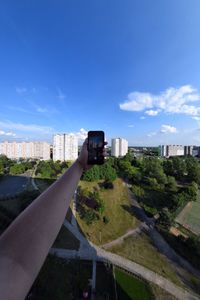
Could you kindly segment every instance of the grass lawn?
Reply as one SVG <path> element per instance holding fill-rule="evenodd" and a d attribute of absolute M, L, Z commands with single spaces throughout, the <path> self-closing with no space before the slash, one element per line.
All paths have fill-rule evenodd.
<path fill-rule="evenodd" d="M 78 239 L 63 225 L 52 247 L 59 248 L 69 249 L 74 250 L 78 250 L 80 246 L 80 243 Z"/>
<path fill-rule="evenodd" d="M 139 225 L 139 222 L 134 215 L 127 210 L 122 207 L 131 207 L 131 197 L 128 188 L 124 186 L 122 180 L 118 178 L 114 182 L 114 188 L 106 190 L 100 190 L 100 197 L 104 200 L 105 204 L 105 210 L 103 216 L 109 217 L 109 224 L 103 224 L 102 218 L 96 221 L 91 225 L 87 225 L 84 220 L 81 219 L 77 212 L 77 218 L 79 226 L 82 231 L 86 236 L 88 238 L 97 245 L 106 243 L 113 240 L 122 235 L 126 233 L 129 229 L 133 229 Z M 80 186 L 85 188 L 86 187 L 91 190 L 95 187 L 99 187 L 97 182 L 87 182 L 81 181 Z"/>
<path fill-rule="evenodd" d="M 40 192 L 42 192 L 46 190 L 55 180 L 56 179 L 46 179 L 38 178 L 34 178 L 35 183 L 38 188 L 39 188 Z"/>
<path fill-rule="evenodd" d="M 173 282 L 178 285 L 183 286 L 182 282 L 180 280 L 176 274 L 175 270 L 171 266 L 167 259 L 161 254 L 158 251 L 151 242 L 151 241 L 147 235 L 144 233 L 138 236 L 126 238 L 124 242 L 119 245 L 112 248 L 111 251 L 122 256 L 142 265 L 163 276 L 169 279 Z"/>
<path fill-rule="evenodd" d="M 115 296 L 115 286 L 113 274 L 113 270 L 112 265 L 109 266 L 106 264 L 101 263 L 97 262 L 96 273 L 96 300 L 101 300 L 105 299 L 105 296 L 109 297 L 109 299 L 116 299 Z"/>
<path fill-rule="evenodd" d="M 115 277 L 116 281 L 117 299 L 129 300 L 132 299 L 138 299 L 147 300 L 154 299 L 150 289 L 147 284 L 135 277 L 131 275 L 130 275 L 123 271 L 117 268 L 114 268 Z"/>
<path fill-rule="evenodd" d="M 82 294 L 85 289 L 90 293 L 90 288 L 88 285 L 88 281 L 92 276 L 92 264 L 91 262 L 76 260 L 66 261 L 66 260 L 49 255 L 45 261 L 45 262 L 28 295 L 32 295 L 29 299 L 28 297 L 25 299 L 52 300 L 57 300 L 70 299 L 68 300 L 77 299 L 82 299 Z"/>
<path fill-rule="evenodd" d="M 2 206 L 3 210 L 4 208 L 12 214 L 17 216 L 19 214 L 20 210 L 20 203 L 18 198 L 14 198 L 16 199 L 12 199 L 4 201 L 0 201 L 0 210 Z"/>
<path fill-rule="evenodd" d="M 181 211 L 179 215 L 177 216 L 176 221 L 185 227 L 189 230 L 197 235 L 199 235 L 200 233 L 200 191 L 198 192 L 197 201 L 188 203 L 187 205 L 187 209 L 185 208 Z"/>

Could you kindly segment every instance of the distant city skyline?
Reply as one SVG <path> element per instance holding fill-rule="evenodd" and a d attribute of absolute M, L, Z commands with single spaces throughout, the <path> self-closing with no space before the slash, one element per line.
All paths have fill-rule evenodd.
<path fill-rule="evenodd" d="M 128 140 L 129 146 L 155 146 L 166 144 L 200 145 L 200 72 L 199 68 L 200 54 L 200 20 L 199 16 L 200 4 L 199 0 L 190 1 L 185 0 L 151 1 L 146 0 L 138 1 L 94 1 L 62 2 L 36 1 L 32 2 L 8 0 L 1 3 L 0 20 L 1 20 L 0 33 L 1 52 L 0 61 L 1 68 L 0 79 L 0 141 L 9 140 L 25 141 L 38 140 L 51 142 L 54 133 L 72 133 L 83 140 L 88 130 L 103 130 L 109 143 L 112 138 L 122 137 Z"/>

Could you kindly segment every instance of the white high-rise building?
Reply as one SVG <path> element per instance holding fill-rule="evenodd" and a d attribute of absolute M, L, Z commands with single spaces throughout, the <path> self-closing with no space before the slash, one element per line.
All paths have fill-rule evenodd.
<path fill-rule="evenodd" d="M 125 156 L 128 152 L 128 141 L 126 139 L 120 138 L 114 138 L 116 139 L 112 139 L 111 151 L 111 155 L 117 157 L 121 156 Z"/>
<path fill-rule="evenodd" d="M 178 156 L 191 155 L 192 155 L 193 146 L 174 145 L 161 145 L 160 148 L 161 151 L 160 155 L 164 157 Z"/>
<path fill-rule="evenodd" d="M 65 157 L 64 154 L 64 135 L 62 134 L 56 134 L 55 136 L 54 134 L 53 141 L 53 159 L 54 161 L 58 160 L 62 161 L 66 160 L 63 158 Z"/>
<path fill-rule="evenodd" d="M 31 142 L 15 142 L 17 141 L 10 142 L 6 141 L 0 143 L 0 154 L 6 155 L 8 158 L 13 159 L 17 159 L 21 158 L 26 159 L 30 158 L 33 159 L 50 160 L 50 144 L 46 142 L 37 141 Z"/>
<path fill-rule="evenodd" d="M 77 137 L 72 134 L 55 134 L 53 138 L 53 160 L 56 161 L 56 160 L 65 161 L 69 160 L 70 161 L 76 160 L 78 156 L 78 141 Z"/>

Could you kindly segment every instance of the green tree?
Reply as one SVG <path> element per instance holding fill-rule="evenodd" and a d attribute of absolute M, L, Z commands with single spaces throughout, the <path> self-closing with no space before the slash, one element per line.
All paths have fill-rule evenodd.
<path fill-rule="evenodd" d="M 166 189 L 171 192 L 177 192 L 178 188 L 177 187 L 177 183 L 174 177 L 172 176 L 167 176 L 167 178 Z"/>
<path fill-rule="evenodd" d="M 183 158 L 177 157 L 172 157 L 173 168 L 173 172 L 176 179 L 180 180 L 184 180 L 183 179 L 186 173 L 186 164 Z"/>
<path fill-rule="evenodd" d="M 117 174 L 115 169 L 114 169 L 110 163 L 105 163 L 105 164 L 99 167 L 99 179 L 102 179 L 113 182 L 117 177 Z"/>
<path fill-rule="evenodd" d="M 128 181 L 133 181 L 134 179 L 134 178 L 138 172 L 138 169 L 131 165 L 131 164 L 128 160 L 120 159 L 118 164 L 121 175 L 126 179 L 130 180 Z"/>
<path fill-rule="evenodd" d="M 180 192 L 182 193 L 179 193 L 175 195 L 174 194 L 173 201 L 173 205 L 175 209 L 179 207 L 179 206 L 183 206 L 190 200 L 190 196 L 186 193 L 184 192 Z"/>
<path fill-rule="evenodd" d="M 198 185 L 194 182 L 191 183 L 191 184 L 187 186 L 186 191 L 186 192 L 190 197 L 190 201 L 196 201 L 197 199 L 198 189 Z"/>
<path fill-rule="evenodd" d="M 174 176 L 174 172 L 173 163 L 171 159 L 167 159 L 163 161 L 163 169 L 165 174 L 169 176 Z"/>
<path fill-rule="evenodd" d="M 149 177 L 147 181 L 148 183 L 148 184 L 152 190 L 159 190 L 160 188 L 160 186 L 156 178 L 153 178 Z"/>
<path fill-rule="evenodd" d="M 1 160 L 0 162 L 0 175 L 4 174 L 4 166 Z"/>
<path fill-rule="evenodd" d="M 198 184 L 200 184 L 200 167 L 199 163 L 197 159 L 193 157 L 188 157 L 186 160 L 187 179 L 190 182 L 194 181 L 195 182 Z"/>
<path fill-rule="evenodd" d="M 173 215 L 169 210 L 168 208 L 163 208 L 161 212 L 158 214 L 160 215 L 159 222 L 161 224 L 168 228 L 172 226 L 171 225 L 173 224 L 173 219 L 174 219 Z"/>
<path fill-rule="evenodd" d="M 24 164 L 20 163 L 18 164 L 14 164 L 16 165 L 11 166 L 10 170 L 10 174 L 12 175 L 23 174 L 25 172 L 25 168 Z"/>
<path fill-rule="evenodd" d="M 82 179 L 82 180 L 89 181 L 95 181 L 100 179 L 100 174 L 99 167 L 96 165 L 93 166 L 93 167 L 83 174 Z"/>
<path fill-rule="evenodd" d="M 155 178 L 159 185 L 160 184 L 166 184 L 167 180 L 167 178 L 163 170 L 163 168 L 160 161 L 156 158 L 144 158 L 143 160 L 143 164 L 142 168 L 143 176 L 147 178 Z"/>
<path fill-rule="evenodd" d="M 134 193 L 136 197 L 141 198 L 143 198 L 145 196 L 145 192 L 143 188 L 141 186 L 133 185 L 131 189 L 133 193 Z"/>
<path fill-rule="evenodd" d="M 85 212 L 83 216 L 83 218 L 87 225 L 90 225 L 94 222 L 98 220 L 98 216 L 95 212 L 90 209 L 86 210 L 85 211 Z"/>

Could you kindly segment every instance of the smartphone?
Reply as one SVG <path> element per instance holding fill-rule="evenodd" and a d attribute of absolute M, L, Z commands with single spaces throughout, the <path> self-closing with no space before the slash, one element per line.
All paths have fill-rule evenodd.
<path fill-rule="evenodd" d="M 104 132 L 102 131 L 89 131 L 88 134 L 88 164 L 91 165 L 95 164 L 100 165 L 104 163 L 103 148 L 104 150 Z"/>

